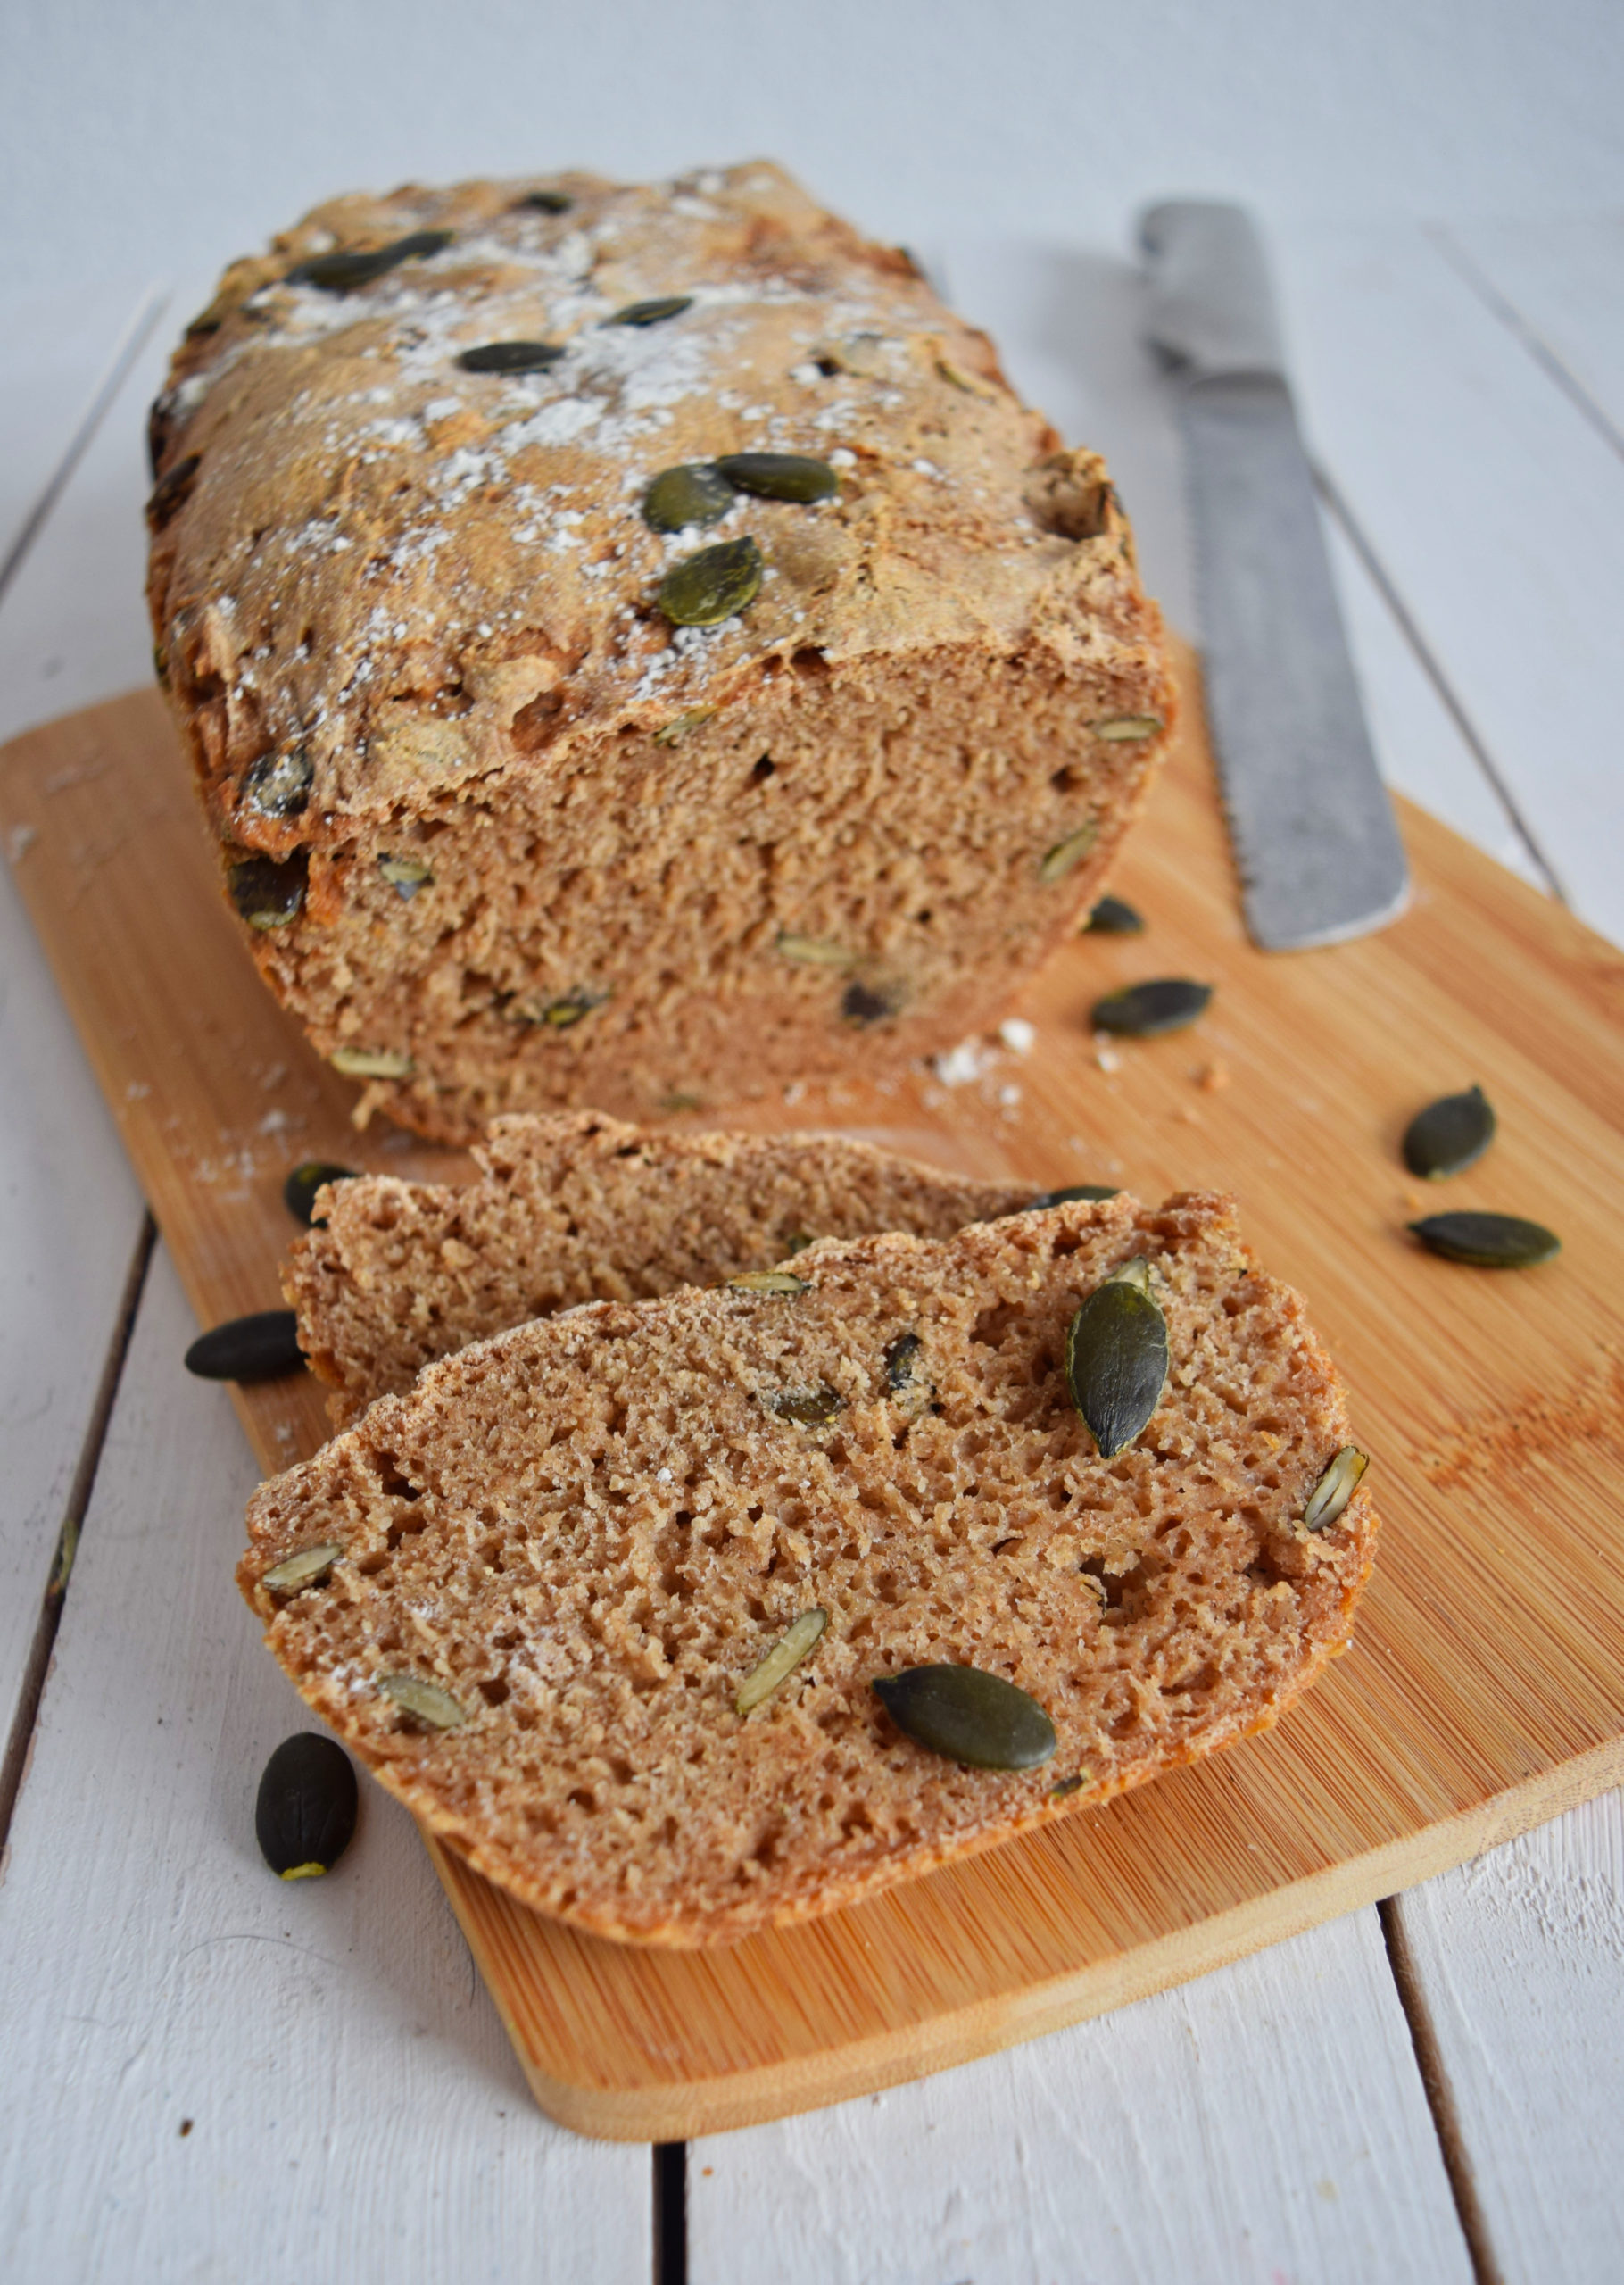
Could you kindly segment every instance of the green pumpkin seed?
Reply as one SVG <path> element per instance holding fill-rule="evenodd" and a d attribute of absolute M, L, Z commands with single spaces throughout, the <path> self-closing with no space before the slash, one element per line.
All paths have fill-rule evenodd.
<path fill-rule="evenodd" d="M 262 1575 L 261 1584 L 275 1593 L 290 1593 L 321 1581 L 346 1551 L 341 1543 L 328 1542 L 306 1547 L 284 1558 Z"/>
<path fill-rule="evenodd" d="M 561 1030 L 573 1027 L 607 1001 L 608 994 L 582 989 L 545 1004 L 541 1010 L 540 1020 L 550 1027 Z"/>
<path fill-rule="evenodd" d="M 242 803 L 265 817 L 285 818 L 302 814 L 307 806 L 314 773 L 311 760 L 303 745 L 294 745 L 261 756 L 249 769 L 243 782 Z"/>
<path fill-rule="evenodd" d="M 1062 1781 L 1050 1789 L 1049 1799 L 1064 1799 L 1080 1791 L 1088 1781 L 1084 1774 L 1078 1774 Z"/>
<path fill-rule="evenodd" d="M 784 1270 L 772 1269 L 742 1273 L 725 1280 L 730 1288 L 746 1292 L 790 1297 L 808 1291 L 808 1282 Z"/>
<path fill-rule="evenodd" d="M 298 1343 L 296 1314 L 289 1309 L 256 1312 L 222 1324 L 200 1335 L 185 1351 L 184 1367 L 195 1376 L 244 1385 L 302 1372 L 306 1361 Z"/>
<path fill-rule="evenodd" d="M 283 1200 L 292 1217 L 304 1227 L 312 1226 L 316 1193 L 326 1184 L 356 1178 L 356 1170 L 338 1163 L 311 1159 L 299 1164 L 289 1172 L 283 1185 Z"/>
<path fill-rule="evenodd" d="M 1045 885 L 1050 885 L 1065 877 L 1094 848 L 1098 829 L 1096 824 L 1091 820 L 1049 849 L 1042 858 L 1039 866 L 1039 880 Z"/>
<path fill-rule="evenodd" d="M 694 729 L 714 717 L 717 709 L 707 706 L 694 709 L 675 717 L 653 734 L 653 744 L 664 748 L 672 748 L 678 744 Z"/>
<path fill-rule="evenodd" d="M 1407 1171 L 1422 1179 L 1438 1180 L 1463 1170 L 1481 1157 L 1495 1135 L 1496 1124 L 1494 1110 L 1479 1085 L 1474 1084 L 1469 1091 L 1436 1101 L 1418 1113 L 1407 1126 L 1401 1149 Z"/>
<path fill-rule="evenodd" d="M 885 1349 L 883 1359 L 885 1365 L 888 1388 L 894 1392 L 907 1389 L 915 1383 L 916 1364 L 923 1346 L 920 1336 L 910 1331 L 897 1336 Z"/>
<path fill-rule="evenodd" d="M 296 918 L 304 902 L 308 877 L 308 854 L 301 850 L 285 860 L 258 855 L 235 863 L 227 869 L 228 895 L 238 914 L 256 931 L 269 931 L 287 926 Z"/>
<path fill-rule="evenodd" d="M 836 1391 L 825 1386 L 821 1388 L 782 1391 L 763 1394 L 762 1400 L 765 1408 L 775 1417 L 806 1427 L 827 1425 L 844 1408 L 844 1400 Z"/>
<path fill-rule="evenodd" d="M 269 1866 L 285 1881 L 322 1875 L 340 1858 L 353 1834 L 358 1812 L 358 1788 L 352 1764 L 334 1740 L 325 1735 L 305 1732 L 286 1739 L 271 1755 L 261 1779 L 255 1807 L 255 1836 Z"/>
<path fill-rule="evenodd" d="M 766 570 L 757 542 L 748 536 L 706 548 L 675 566 L 662 580 L 658 594 L 659 609 L 676 626 L 716 627 L 744 611 L 759 593 Z"/>
<path fill-rule="evenodd" d="M 692 305 L 692 296 L 677 295 L 642 300 L 625 305 L 603 321 L 606 325 L 645 328 L 677 316 Z"/>
<path fill-rule="evenodd" d="M 557 215 L 571 211 L 575 203 L 571 197 L 559 191 L 542 189 L 525 194 L 514 203 L 514 211 L 529 210 Z"/>
<path fill-rule="evenodd" d="M 1106 895 L 1098 900 L 1092 909 L 1084 926 L 1085 932 L 1114 935 L 1136 935 L 1145 932 L 1146 921 L 1137 910 L 1125 901 L 1112 895 Z"/>
<path fill-rule="evenodd" d="M 1121 1194 L 1118 1189 L 1106 1186 L 1084 1184 L 1066 1187 L 1047 1192 L 1033 1199 L 1023 1211 L 1030 1212 L 1046 1209 L 1065 1203 L 1078 1201 L 1102 1202 Z"/>
<path fill-rule="evenodd" d="M 1051 1719 L 1038 1701 L 1003 1677 L 965 1666 L 930 1665 L 874 1680 L 871 1685 L 896 1726 L 917 1743 L 959 1764 L 979 1768 L 1017 1771 L 1037 1767 L 1052 1757 L 1057 1742 Z"/>
<path fill-rule="evenodd" d="M 328 1059 L 330 1065 L 344 1076 L 360 1078 L 402 1079 L 413 1075 L 414 1063 L 410 1054 L 394 1051 L 343 1048 L 331 1051 Z"/>
<path fill-rule="evenodd" d="M 1213 996 L 1213 987 L 1184 978 L 1150 979 L 1097 1001 L 1090 1014 L 1094 1029 L 1132 1036 L 1156 1036 L 1184 1027 L 1202 1016 Z"/>
<path fill-rule="evenodd" d="M 170 689 L 170 678 L 169 670 L 167 652 L 162 646 L 154 644 L 152 653 L 154 674 L 161 687 L 167 692 Z"/>
<path fill-rule="evenodd" d="M 452 242 L 453 233 L 443 230 L 425 230 L 412 233 L 373 251 L 339 250 L 299 262 L 285 274 L 283 283 L 308 285 L 328 292 L 344 293 L 374 281 L 409 259 L 425 257 L 439 252 Z"/>
<path fill-rule="evenodd" d="M 382 878 L 394 887 L 398 895 L 409 902 L 420 888 L 433 885 L 433 870 L 424 860 L 412 856 L 381 853 L 377 860 L 377 868 Z"/>
<path fill-rule="evenodd" d="M 837 943 L 788 932 L 781 932 L 776 940 L 776 949 L 783 958 L 800 964 L 846 969 L 855 964 L 858 955 Z"/>
<path fill-rule="evenodd" d="M 1164 726 L 1159 719 L 1148 716 L 1125 715 L 1103 719 L 1090 725 L 1091 733 L 1096 738 L 1113 743 L 1147 739 L 1160 733 Z"/>
<path fill-rule="evenodd" d="M 1163 1313 L 1140 1280 L 1148 1276 L 1142 1265 L 1128 1264 L 1100 1285 L 1078 1310 L 1067 1335 L 1065 1374 L 1075 1407 L 1093 1434 L 1100 1458 L 1112 1460 L 1136 1440 L 1152 1417 L 1161 1399 L 1169 1365 L 1168 1332 Z"/>
<path fill-rule="evenodd" d="M 899 1015 L 907 999 L 906 987 L 897 981 L 868 983 L 857 979 L 849 985 L 841 996 L 841 1010 L 842 1020 L 856 1027 L 864 1028 Z"/>
<path fill-rule="evenodd" d="M 377 1689 L 412 1718 L 431 1728 L 446 1731 L 460 1726 L 468 1719 L 466 1710 L 453 1696 L 438 1686 L 411 1675 L 393 1674 L 379 1677 Z"/>
<path fill-rule="evenodd" d="M 534 340 L 507 340 L 477 345 L 460 353 L 454 361 L 460 369 L 472 373 L 519 374 L 545 370 L 559 361 L 567 353 L 560 345 Z"/>
<path fill-rule="evenodd" d="M 1561 1240 L 1549 1229 L 1535 1222 L 1494 1212 L 1451 1212 L 1411 1223 L 1407 1226 L 1429 1250 L 1454 1261 L 1487 1267 L 1523 1267 L 1536 1266 L 1553 1259 L 1561 1250 Z"/>
<path fill-rule="evenodd" d="M 833 469 L 825 461 L 808 456 L 791 453 L 746 453 L 723 455 L 713 464 L 721 476 L 737 490 L 775 501 L 810 503 L 839 494 L 839 479 Z"/>
<path fill-rule="evenodd" d="M 1103 1282 L 1106 1284 L 1123 1283 L 1132 1285 L 1141 1292 L 1149 1293 L 1151 1290 L 1150 1268 L 1148 1258 L 1141 1255 L 1130 1258 L 1112 1271 Z"/>
<path fill-rule="evenodd" d="M 684 463 L 666 469 L 654 478 L 644 494 L 642 508 L 643 519 L 656 531 L 671 533 L 693 526 L 709 526 L 729 512 L 737 499 L 734 489 L 715 468 L 706 463 Z"/>
<path fill-rule="evenodd" d="M 828 1624 L 828 1612 L 818 1607 L 798 1616 L 783 1636 L 739 1685 L 734 1701 L 736 1714 L 744 1717 L 776 1691 L 816 1644 Z"/>
<path fill-rule="evenodd" d="M 150 528 L 155 533 L 162 531 L 183 505 L 191 492 L 201 464 L 201 455 L 190 453 L 176 463 L 158 482 L 148 499 L 145 512 Z"/>
<path fill-rule="evenodd" d="M 1302 1520 L 1305 1529 L 1313 1533 L 1326 1528 L 1343 1513 L 1369 1465 L 1368 1454 L 1351 1445 L 1340 1449 L 1319 1477 L 1305 1508 Z"/>

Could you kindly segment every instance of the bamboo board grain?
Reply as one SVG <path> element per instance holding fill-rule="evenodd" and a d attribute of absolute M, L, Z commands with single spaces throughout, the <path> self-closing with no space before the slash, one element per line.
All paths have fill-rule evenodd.
<path fill-rule="evenodd" d="M 1267 959 L 1244 941 L 1187 658 L 1188 727 L 1115 884 L 1151 918 L 1144 938 L 1077 940 L 1027 995 L 1037 1044 L 951 1090 L 928 1074 L 709 1109 L 755 1129 L 838 1126 L 974 1172 L 1030 1176 L 1035 1188 L 1106 1176 L 1154 1199 L 1182 1186 L 1233 1188 L 1262 1259 L 1304 1290 L 1349 1383 L 1358 1434 L 1375 1455 L 1384 1540 L 1354 1651 L 1276 1732 L 1113 1803 L 822 1922 L 705 1954 L 674 1954 L 589 1939 L 520 1907 L 436 1848 L 439 1872 L 543 2108 L 583 2132 L 670 2140 L 752 2123 L 914 2077 L 1144 1995 L 1443 1869 L 1624 1779 L 1624 956 L 1416 810 L 1403 812 L 1418 891 L 1410 914 L 1380 936 L 1322 952 Z M 287 1166 L 315 1154 L 391 1171 L 455 1176 L 467 1160 L 348 1120 L 355 1091 L 320 1064 L 261 987 L 222 907 L 180 758 L 156 694 L 138 694 L 46 727 L 0 753 L 0 831 L 68 1001 L 193 1304 L 203 1322 L 278 1302 L 277 1264 L 292 1234 L 278 1193 Z M 1536 1214 L 1568 1241 L 1558 1262 L 1524 1275 L 1474 1272 L 1421 1254 L 1402 1226 L 1444 1201 Z M 1396 1156 L 1404 1121 L 1420 1101 L 1476 1079 L 1498 1106 L 1501 1136 L 1478 1168 L 1423 1197 Z M 1085 1018 L 1099 992 L 1149 974 L 1196 974 L 1218 988 L 1197 1030 L 1099 1054 Z M 274 1468 L 314 1448 L 327 1425 L 315 1387 L 295 1383 L 236 1393 L 261 1462 Z"/>

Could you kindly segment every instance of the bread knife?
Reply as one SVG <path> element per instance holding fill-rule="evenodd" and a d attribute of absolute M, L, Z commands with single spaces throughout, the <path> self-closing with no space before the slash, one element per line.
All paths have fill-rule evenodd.
<path fill-rule="evenodd" d="M 1176 375 L 1201 616 L 1206 704 L 1249 935 L 1265 951 L 1330 945 L 1374 930 L 1398 916 L 1409 898 L 1408 871 L 1392 808 L 1376 766 L 1331 577 L 1310 469 L 1298 430 L 1262 242 L 1244 209 L 1218 202 L 1175 201 L 1152 206 L 1139 220 L 1148 279 L 1147 339 Z"/>

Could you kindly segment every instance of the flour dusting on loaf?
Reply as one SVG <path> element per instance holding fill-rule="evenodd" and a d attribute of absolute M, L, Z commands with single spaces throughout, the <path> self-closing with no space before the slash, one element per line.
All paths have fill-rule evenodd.
<path fill-rule="evenodd" d="M 254 1498 L 240 1579 L 278 1659 L 311 1705 L 416 1814 L 482 1872 L 534 1906 L 604 1935 L 703 1945 L 822 1912 L 1093 1803 L 1270 1724 L 1347 1639 L 1377 1528 L 1364 1487 L 1320 1531 L 1304 1527 L 1305 1505 L 1348 1432 L 1340 1387 L 1296 1296 L 1251 1261 L 1226 1200 L 1190 1194 L 1148 1211 L 1127 1198 L 1024 1212 L 939 1240 L 892 1235 L 819 1242 L 794 1258 L 793 1275 L 633 1305 L 600 1301 L 462 1350 Z M 1135 1442 L 1105 1461 L 1070 1399 L 1063 1359 L 1080 1304 L 1134 1258 L 1167 1325 L 1171 1362 L 1160 1402 Z M 929 1664 L 975 1667 L 1013 1683 L 1046 1710 L 1056 1749 L 1039 1768 L 963 1767 L 895 1728 L 873 1683 Z M 828 1624 L 760 1705 L 741 1715 L 740 1689 L 798 1622 L 821 1609 Z"/>
<path fill-rule="evenodd" d="M 263 976 L 373 1105 L 434 1136 L 464 1140 L 495 1113 L 592 1102 L 634 1117 L 931 1052 L 991 1023 L 1095 895 L 1164 743 L 1173 696 L 1121 509 L 1098 456 L 1071 450 L 1009 390 L 988 341 L 942 307 L 904 254 L 864 240 L 759 162 L 648 187 L 580 175 L 336 199 L 227 276 L 185 340 L 154 411 L 150 595 L 161 673 L 189 747 L 228 887 Z M 765 453 L 822 462 L 831 496 L 786 499 L 724 487 L 718 521 L 662 533 L 644 515 L 647 489 L 664 470 Z M 706 548 L 750 539 L 762 560 L 760 592 L 721 625 L 675 625 L 660 601 L 667 574 Z M 466 353 L 521 344 L 533 345 L 532 370 L 468 370 Z"/>

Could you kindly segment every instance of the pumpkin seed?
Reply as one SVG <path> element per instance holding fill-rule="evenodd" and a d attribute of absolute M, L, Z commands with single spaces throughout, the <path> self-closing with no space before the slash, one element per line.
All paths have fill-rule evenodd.
<path fill-rule="evenodd" d="M 791 1390 L 766 1393 L 762 1396 L 762 1403 L 775 1417 L 805 1426 L 826 1426 L 844 1408 L 844 1400 L 836 1391 L 825 1386 L 818 1389 Z"/>
<path fill-rule="evenodd" d="M 1152 1417 L 1159 1403 L 1169 1365 L 1168 1329 L 1161 1309 L 1146 1289 L 1148 1276 L 1142 1265 L 1128 1264 L 1101 1284 L 1077 1311 L 1067 1335 L 1065 1374 L 1075 1407 L 1093 1434 L 1100 1458 L 1111 1460 L 1134 1442 Z"/>
<path fill-rule="evenodd" d="M 694 729 L 714 716 L 717 709 L 708 706 L 694 709 L 675 717 L 653 734 L 653 744 L 664 748 L 675 747 Z"/>
<path fill-rule="evenodd" d="M 1313 1533 L 1326 1528 L 1343 1513 L 1369 1465 L 1369 1456 L 1351 1444 L 1339 1450 L 1321 1475 L 1305 1507 L 1302 1521 L 1305 1529 Z"/>
<path fill-rule="evenodd" d="M 241 802 L 265 817 L 286 818 L 302 814 L 307 806 L 314 773 L 311 760 L 302 744 L 271 751 L 254 760 L 244 777 Z"/>
<path fill-rule="evenodd" d="M 944 354 L 936 360 L 937 370 L 941 378 L 957 389 L 984 401 L 993 400 L 997 392 L 990 384 L 970 374 Z"/>
<path fill-rule="evenodd" d="M 744 453 L 720 456 L 714 465 L 721 476 L 737 490 L 766 499 L 810 504 L 839 494 L 839 479 L 833 469 L 823 460 L 798 453 Z"/>
<path fill-rule="evenodd" d="M 335 1562 L 343 1557 L 346 1550 L 339 1543 L 329 1542 L 313 1545 L 296 1551 L 263 1573 L 261 1583 L 273 1592 L 288 1593 L 318 1583 L 327 1575 Z"/>
<path fill-rule="evenodd" d="M 412 1075 L 415 1067 L 410 1054 L 394 1051 L 342 1048 L 332 1051 L 328 1058 L 330 1065 L 344 1076 L 385 1079 L 402 1079 Z"/>
<path fill-rule="evenodd" d="M 888 1387 L 893 1392 L 900 1392 L 911 1386 L 915 1381 L 916 1362 L 923 1346 L 920 1336 L 910 1331 L 897 1336 L 885 1349 L 883 1360 L 885 1364 Z"/>
<path fill-rule="evenodd" d="M 299 1163 L 287 1174 L 283 1187 L 283 1201 L 293 1218 L 304 1227 L 312 1226 L 316 1193 L 326 1184 L 356 1178 L 356 1170 L 338 1163 L 313 1159 Z"/>
<path fill-rule="evenodd" d="M 441 1687 L 408 1674 L 390 1674 L 378 1678 L 377 1690 L 414 1719 L 430 1728 L 445 1731 L 460 1727 L 468 1719 L 466 1710 L 454 1697 Z"/>
<path fill-rule="evenodd" d="M 514 203 L 514 211 L 528 209 L 551 214 L 561 214 L 571 210 L 575 202 L 568 195 L 558 191 L 543 189 L 525 194 Z"/>
<path fill-rule="evenodd" d="M 337 1862 L 352 1837 L 357 1819 L 358 1789 L 352 1764 L 335 1741 L 326 1735 L 306 1732 L 289 1737 L 273 1752 L 261 1775 L 255 1804 L 255 1836 L 267 1864 L 285 1881 L 324 1874 Z"/>
<path fill-rule="evenodd" d="M 818 1242 L 815 1234 L 797 1231 L 789 1234 L 783 1249 L 783 1258 L 789 1259 L 796 1256 Z"/>
<path fill-rule="evenodd" d="M 1135 935 L 1145 932 L 1146 922 L 1139 911 L 1125 901 L 1112 895 L 1106 895 L 1098 900 L 1092 909 L 1084 926 L 1085 932 L 1115 935 Z"/>
<path fill-rule="evenodd" d="M 855 980 L 846 987 L 841 998 L 841 1015 L 845 1022 L 858 1027 L 866 1027 L 898 1015 L 906 1001 L 906 988 L 896 981 L 876 984 Z"/>
<path fill-rule="evenodd" d="M 562 345 L 537 340 L 509 340 L 477 345 L 460 353 L 454 361 L 460 369 L 472 373 L 515 374 L 543 370 L 559 362 L 566 353 Z"/>
<path fill-rule="evenodd" d="M 817 1643 L 828 1624 L 828 1613 L 819 1607 L 799 1615 L 783 1637 L 739 1685 L 734 1699 L 735 1712 L 745 1717 L 780 1686 Z"/>
<path fill-rule="evenodd" d="M 1035 1699 L 1003 1677 L 969 1666 L 941 1664 L 921 1666 L 873 1681 L 872 1687 L 896 1726 L 917 1743 L 959 1764 L 980 1768 L 1018 1771 L 1037 1767 L 1052 1757 L 1058 1742 L 1049 1716 Z"/>
<path fill-rule="evenodd" d="M 312 257 L 293 266 L 285 275 L 283 283 L 309 285 L 326 291 L 343 293 L 374 281 L 409 259 L 425 257 L 439 252 L 452 242 L 453 233 L 444 230 L 425 230 L 412 233 L 374 250 L 340 250 Z"/>
<path fill-rule="evenodd" d="M 608 325 L 620 325 L 645 328 L 675 317 L 692 305 L 692 296 L 675 295 L 642 300 L 625 305 L 602 322 Z"/>
<path fill-rule="evenodd" d="M 1039 867 L 1039 879 L 1046 885 L 1064 878 L 1092 850 L 1097 838 L 1097 826 L 1090 820 L 1049 849 L 1043 857 Z"/>
<path fill-rule="evenodd" d="M 1104 1283 L 1124 1283 L 1134 1286 L 1141 1292 L 1149 1293 L 1152 1289 L 1148 1259 L 1141 1255 L 1130 1258 L 1109 1273 Z"/>
<path fill-rule="evenodd" d="M 1561 1240 L 1546 1227 L 1530 1220 L 1495 1213 L 1462 1211 L 1447 1213 L 1413 1222 L 1408 1226 L 1428 1249 L 1451 1260 L 1487 1267 L 1522 1267 L 1535 1266 L 1551 1259 L 1561 1251 Z"/>
<path fill-rule="evenodd" d="M 308 878 L 308 854 L 302 850 L 282 861 L 262 854 L 236 862 L 228 867 L 227 877 L 229 898 L 239 915 L 255 930 L 264 932 L 287 926 L 295 918 L 303 905 Z"/>
<path fill-rule="evenodd" d="M 1050 1789 L 1049 1798 L 1053 1799 L 1063 1799 L 1081 1790 L 1087 1781 L 1085 1775 L 1078 1774 L 1062 1781 Z"/>
<path fill-rule="evenodd" d="M 1211 1001 L 1212 987 L 1183 977 L 1148 980 L 1099 1000 L 1093 1008 L 1090 1019 L 1094 1029 L 1132 1036 L 1149 1037 L 1181 1029 L 1198 1018 Z"/>
<path fill-rule="evenodd" d="M 377 867 L 382 878 L 394 887 L 398 895 L 409 902 L 421 887 L 433 885 L 434 875 L 427 861 L 416 857 L 379 853 Z"/>
<path fill-rule="evenodd" d="M 718 625 L 745 610 L 759 593 L 766 568 L 756 541 L 748 536 L 706 548 L 675 566 L 662 580 L 658 594 L 658 606 L 675 625 L 705 627 Z"/>
<path fill-rule="evenodd" d="M 858 955 L 837 943 L 789 932 L 781 932 L 776 940 L 776 948 L 782 956 L 796 963 L 841 968 L 853 966 Z"/>
<path fill-rule="evenodd" d="M 1077 1201 L 1100 1202 L 1120 1195 L 1118 1189 L 1098 1185 L 1083 1184 L 1066 1187 L 1047 1192 L 1033 1199 L 1023 1210 L 1028 1212 L 1046 1209 L 1065 1203 Z"/>
<path fill-rule="evenodd" d="M 606 993 L 592 991 L 584 987 L 544 1004 L 539 1011 L 539 1021 L 556 1030 L 572 1028 L 597 1009 L 606 1003 L 609 995 Z"/>
<path fill-rule="evenodd" d="M 158 481 L 147 501 L 145 513 L 150 528 L 155 533 L 162 531 L 183 505 L 191 491 L 201 465 L 201 455 L 188 454 L 179 461 Z"/>
<path fill-rule="evenodd" d="M 652 479 L 644 495 L 642 511 L 645 520 L 654 530 L 669 533 L 694 526 L 710 525 L 727 514 L 737 500 L 734 489 L 714 467 L 707 463 L 682 463 L 664 469 Z"/>
<path fill-rule="evenodd" d="M 302 1372 L 306 1362 L 298 1344 L 296 1315 L 291 1309 L 253 1313 L 222 1324 L 200 1335 L 187 1349 L 183 1360 L 186 1370 L 198 1377 L 248 1384 Z"/>
<path fill-rule="evenodd" d="M 1099 719 L 1089 727 L 1096 738 L 1113 743 L 1147 739 L 1160 733 L 1164 725 L 1159 719 L 1148 716 L 1124 715 Z"/>
<path fill-rule="evenodd" d="M 1439 1099 L 1419 1112 L 1409 1124 L 1403 1139 L 1402 1152 L 1408 1171 L 1420 1178 L 1438 1180 L 1463 1170 L 1480 1158 L 1495 1136 L 1496 1124 L 1494 1110 L 1479 1085 L 1475 1084 L 1466 1092 Z"/>
<path fill-rule="evenodd" d="M 784 1270 L 773 1269 L 742 1273 L 725 1280 L 730 1288 L 748 1292 L 792 1297 L 808 1290 L 808 1282 Z"/>
<path fill-rule="evenodd" d="M 170 689 L 170 678 L 169 670 L 167 652 L 162 646 L 154 644 L 152 654 L 155 677 L 161 687 L 167 692 Z"/>

